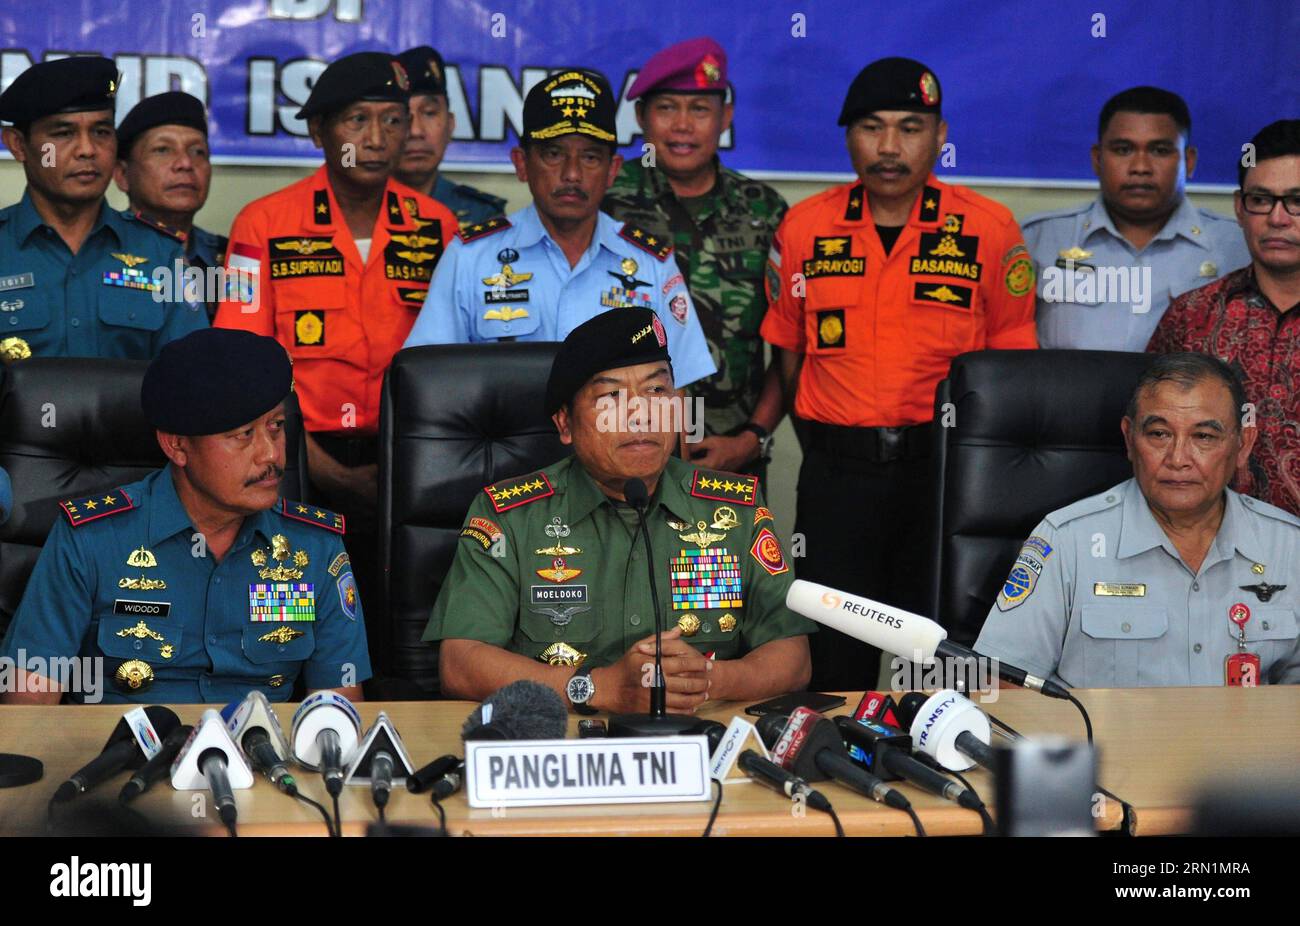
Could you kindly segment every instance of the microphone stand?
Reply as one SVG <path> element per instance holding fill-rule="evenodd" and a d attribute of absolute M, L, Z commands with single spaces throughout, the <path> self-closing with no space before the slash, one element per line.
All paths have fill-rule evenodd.
<path fill-rule="evenodd" d="M 650 590 L 655 622 L 655 649 L 654 682 L 650 690 L 650 710 L 648 714 L 630 714 L 612 715 L 609 720 L 609 737 L 646 737 L 687 734 L 700 725 L 700 718 L 688 715 L 669 715 L 666 710 L 666 689 L 662 667 L 662 644 L 663 622 L 659 604 L 655 574 L 655 564 L 646 518 L 646 511 L 649 500 L 642 485 L 632 502 L 637 512 L 640 531 L 646 548 Z"/>

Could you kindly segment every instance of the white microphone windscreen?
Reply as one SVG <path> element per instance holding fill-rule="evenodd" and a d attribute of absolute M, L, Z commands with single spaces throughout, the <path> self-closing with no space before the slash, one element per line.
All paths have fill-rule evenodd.
<path fill-rule="evenodd" d="M 937 646 L 946 636 L 946 630 L 936 622 L 911 612 L 812 582 L 796 579 L 791 585 L 786 598 L 787 607 L 799 614 L 891 654 L 918 661 L 927 661 L 933 658 Z"/>

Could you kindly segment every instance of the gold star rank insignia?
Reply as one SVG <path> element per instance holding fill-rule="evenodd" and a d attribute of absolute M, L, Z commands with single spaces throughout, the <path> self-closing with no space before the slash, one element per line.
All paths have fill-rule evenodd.
<path fill-rule="evenodd" d="M 491 501 L 494 510 L 498 513 L 554 494 L 554 490 L 545 474 L 540 471 L 520 478 L 490 485 L 483 489 Z"/>
<path fill-rule="evenodd" d="M 313 525 L 317 527 L 326 529 L 341 535 L 345 533 L 345 520 L 343 515 L 321 509 L 303 505 L 298 502 L 285 499 L 281 499 L 272 510 L 294 521 Z"/>
<path fill-rule="evenodd" d="M 732 473 L 695 470 L 690 491 L 691 496 L 721 501 L 733 502 L 749 506 L 755 506 L 758 483 L 757 477 L 741 475 Z"/>
<path fill-rule="evenodd" d="M 118 487 L 113 494 L 71 499 L 59 503 L 73 527 L 91 521 L 135 508 L 133 502 L 122 489 Z"/>

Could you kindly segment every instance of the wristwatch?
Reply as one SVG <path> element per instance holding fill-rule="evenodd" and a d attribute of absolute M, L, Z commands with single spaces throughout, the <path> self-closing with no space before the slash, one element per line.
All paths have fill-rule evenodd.
<path fill-rule="evenodd" d="M 743 425 L 740 429 L 741 432 L 747 431 L 753 433 L 758 437 L 759 443 L 759 458 L 766 462 L 771 461 L 771 450 L 773 439 L 771 433 L 766 429 L 760 425 L 751 421 Z"/>
<path fill-rule="evenodd" d="M 579 714 L 591 716 L 600 712 L 594 708 L 589 706 L 588 703 L 595 693 L 595 687 L 591 677 L 591 667 L 582 667 L 577 670 L 569 680 L 566 687 L 566 694 L 574 708 Z"/>

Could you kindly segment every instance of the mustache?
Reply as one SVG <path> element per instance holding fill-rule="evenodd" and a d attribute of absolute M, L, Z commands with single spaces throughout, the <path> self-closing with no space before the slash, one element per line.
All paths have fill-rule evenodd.
<path fill-rule="evenodd" d="M 910 168 L 901 163 L 895 162 L 882 162 L 867 168 L 867 173 L 877 174 L 882 173 L 886 170 L 897 170 L 904 174 L 909 174 L 912 172 Z"/>
<path fill-rule="evenodd" d="M 267 470 L 260 475 L 250 480 L 246 481 L 245 486 L 248 487 L 269 478 L 273 476 L 278 480 L 283 476 L 284 468 L 273 463 Z"/>
<path fill-rule="evenodd" d="M 552 196 L 556 197 L 563 196 L 575 196 L 585 201 L 590 198 L 585 191 L 577 187 L 561 187 L 552 192 Z"/>

